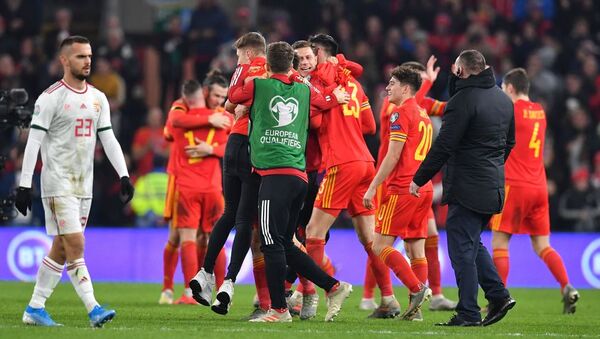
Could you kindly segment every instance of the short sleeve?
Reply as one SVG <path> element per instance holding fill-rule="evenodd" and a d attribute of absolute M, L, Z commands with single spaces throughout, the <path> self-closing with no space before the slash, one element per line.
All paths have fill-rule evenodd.
<path fill-rule="evenodd" d="M 38 98 L 35 103 L 33 115 L 31 123 L 31 128 L 47 131 L 49 128 L 57 109 L 53 99 L 48 93 L 42 93 Z"/>
<path fill-rule="evenodd" d="M 111 124 L 110 109 L 109 103 L 104 93 L 100 93 L 99 98 L 100 96 L 101 106 L 100 115 L 98 121 L 97 128 L 97 132 L 99 132 L 110 129 L 112 128 Z"/>
<path fill-rule="evenodd" d="M 408 134 L 409 127 L 410 121 L 407 113 L 397 109 L 392 112 L 390 116 L 390 141 L 406 142 Z"/>

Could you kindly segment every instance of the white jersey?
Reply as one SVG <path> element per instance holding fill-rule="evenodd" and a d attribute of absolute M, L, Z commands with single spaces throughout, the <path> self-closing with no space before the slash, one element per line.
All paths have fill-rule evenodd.
<path fill-rule="evenodd" d="M 45 130 L 47 134 L 41 147 L 42 162 L 41 185 L 42 197 L 73 196 L 83 198 L 92 198 L 94 154 L 97 137 L 97 132 L 111 128 L 109 104 L 105 94 L 87 83 L 84 91 L 77 91 L 61 80 L 57 82 L 44 91 L 37 99 L 31 124 L 31 128 Z"/>

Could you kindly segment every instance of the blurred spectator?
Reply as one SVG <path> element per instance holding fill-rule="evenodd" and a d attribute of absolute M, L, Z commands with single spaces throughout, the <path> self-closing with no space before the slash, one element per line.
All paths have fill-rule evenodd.
<path fill-rule="evenodd" d="M 161 108 L 173 101 L 178 97 L 180 88 L 182 83 L 183 73 L 182 65 L 186 54 L 187 43 L 185 35 L 183 34 L 181 18 L 177 15 L 173 15 L 168 21 L 167 30 L 160 35 L 158 49 L 160 53 L 160 69 L 162 90 L 161 91 Z"/>
<path fill-rule="evenodd" d="M 566 152 L 568 156 L 567 160 L 570 168 L 573 170 L 585 166 L 589 166 L 592 156 L 598 147 L 598 138 L 594 126 L 592 126 L 589 115 L 582 107 L 577 104 L 575 104 L 569 111 L 569 126 L 565 129 L 566 137 Z"/>
<path fill-rule="evenodd" d="M 126 94 L 125 83 L 117 71 L 114 70 L 109 60 L 103 57 L 100 57 L 95 60 L 95 70 L 90 77 L 90 81 L 92 84 L 106 95 L 109 101 L 111 112 L 119 110 L 125 100 Z"/>
<path fill-rule="evenodd" d="M 143 175 L 138 178 L 135 183 L 135 195 L 131 203 L 132 209 L 136 216 L 135 224 L 139 227 L 152 227 L 165 226 L 166 224 L 164 217 L 165 198 L 167 193 L 168 177 L 165 171 L 164 164 L 164 159 L 155 162 L 154 166 L 150 172 Z"/>
<path fill-rule="evenodd" d="M 193 60 L 196 78 L 202 79 L 207 72 L 212 59 L 216 56 L 219 46 L 223 43 L 232 40 L 231 28 L 227 17 L 217 0 L 198 0 L 197 5 L 192 15 L 189 34 L 190 44 L 190 56 Z"/>
<path fill-rule="evenodd" d="M 235 36 L 241 36 L 246 33 L 253 31 L 256 31 L 256 27 L 252 23 L 251 13 L 249 8 L 245 6 L 240 6 L 242 7 L 237 8 L 233 22 L 235 32 Z"/>
<path fill-rule="evenodd" d="M 40 16 L 41 7 L 39 2 L 35 0 L 5 0 L 0 3 L 0 16 L 3 18 L 5 30 L 8 35 L 17 39 L 17 41 L 28 36 L 32 36 L 39 33 L 41 23 Z"/>
<path fill-rule="evenodd" d="M 14 62 L 13 58 L 8 54 L 0 55 L 0 89 L 3 90 L 8 90 L 8 89 L 21 87 L 21 81 L 20 76 Z"/>
<path fill-rule="evenodd" d="M 151 171 L 155 162 L 159 162 L 167 158 L 169 154 L 169 146 L 163 135 L 163 115 L 160 108 L 155 107 L 150 109 L 147 115 L 146 124 L 135 132 L 132 148 L 132 155 L 135 166 L 135 173 L 140 176 L 145 174 Z"/>
<path fill-rule="evenodd" d="M 60 8 L 55 12 L 54 19 L 53 27 L 45 34 L 44 39 L 44 50 L 46 54 L 49 58 L 55 55 L 60 44 L 64 39 L 72 34 L 71 30 L 71 26 L 72 14 L 70 9 L 66 8 Z"/>
<path fill-rule="evenodd" d="M 41 57 L 35 49 L 34 43 L 32 38 L 25 38 L 21 43 L 20 53 L 21 55 L 19 59 L 17 67 L 20 71 L 20 75 L 22 80 L 22 86 L 26 88 L 29 92 L 30 96 L 40 92 L 43 90 L 40 86 L 40 75 L 42 72 L 41 61 Z"/>
<path fill-rule="evenodd" d="M 127 88 L 131 90 L 140 78 L 140 66 L 132 47 L 125 39 L 123 31 L 120 27 L 113 27 L 107 31 L 106 43 L 102 45 L 98 48 L 98 56 L 105 58 L 110 64 L 113 70 L 121 75 L 127 86 Z M 128 91 L 128 95 L 132 92 Z"/>
<path fill-rule="evenodd" d="M 587 168 L 580 168 L 574 172 L 572 176 L 573 186 L 564 193 L 560 200 L 560 207 L 559 212 L 561 217 L 567 221 L 572 226 L 574 230 L 582 232 L 594 232 L 599 230 L 598 224 L 600 216 L 600 193 L 590 185 L 589 176 L 589 172 Z"/>

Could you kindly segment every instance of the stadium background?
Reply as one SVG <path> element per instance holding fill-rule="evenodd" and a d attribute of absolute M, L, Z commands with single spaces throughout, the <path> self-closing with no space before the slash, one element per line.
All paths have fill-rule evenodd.
<path fill-rule="evenodd" d="M 542 0 L 390 0 L 221 1 L 133 0 L 78 1 L 4 0 L 0 2 L 0 90 L 24 86 L 33 100 L 50 84 L 62 76 L 56 53 L 58 41 L 71 33 L 90 37 L 94 50 L 93 70 L 90 82 L 107 94 L 110 102 L 113 127 L 125 153 L 132 179 L 161 175 L 168 149 L 161 136 L 164 116 L 182 81 L 191 78 L 202 79 L 207 70 L 216 66 L 229 75 L 235 67 L 236 57 L 231 44 L 241 34 L 254 30 L 263 32 L 269 42 L 283 40 L 292 42 L 317 32 L 326 32 L 336 37 L 345 56 L 363 65 L 366 71 L 360 79 L 377 114 L 384 95 L 383 89 L 392 66 L 408 60 L 426 61 L 430 54 L 436 55 L 442 70 L 430 93 L 436 99 L 447 100 L 446 82 L 450 65 L 460 50 L 472 48 L 482 51 L 499 78 L 512 67 L 525 67 L 532 79 L 531 98 L 544 104 L 549 119 L 545 153 L 553 231 L 586 233 L 578 236 L 558 234 L 553 246 L 561 248 L 571 274 L 581 277 L 582 286 L 600 286 L 583 276 L 586 269 L 596 280 L 600 275 L 600 255 L 594 241 L 600 228 L 600 2 L 589 0 L 556 1 Z M 136 204 L 123 208 L 118 199 L 118 181 L 100 146 L 96 152 L 94 198 L 89 224 L 90 230 L 101 226 L 110 227 L 103 234 L 125 234 L 123 246 L 128 247 L 127 239 L 157 232 L 166 240 L 166 229 L 160 222 L 161 192 L 138 187 Z M 8 196 L 16 186 L 28 130 L 9 129 L 1 131 L 0 154 L 7 156 L 0 174 L 0 198 Z M 43 225 L 43 212 L 38 191 L 30 216 L 0 222 L 7 227 L 0 227 L 3 241 L 0 279 L 17 279 L 9 269 L 10 243 L 16 236 L 32 229 L 25 226 Z M 22 264 L 36 263 L 37 251 L 45 247 L 32 241 L 21 253 Z M 133 255 L 153 251 L 159 254 L 163 246 L 132 246 L 127 250 Z M 374 155 L 378 146 L 376 136 L 367 136 L 367 142 Z M 443 208 L 435 210 L 439 223 L 443 228 L 445 214 Z M 341 217 L 336 226 L 341 229 L 351 227 L 347 218 Z M 126 227 L 158 227 L 158 230 L 114 230 Z M 531 255 L 526 240 L 515 247 Z M 122 280 L 147 281 L 141 278 L 124 273 Z M 577 237 L 583 239 L 576 250 L 569 250 Z M 144 269 L 141 263 L 130 267 L 132 271 Z M 33 179 L 39 183 L 39 166 Z M 543 265 L 532 257 L 532 265 Z M 120 280 L 113 276 L 101 280 Z"/>

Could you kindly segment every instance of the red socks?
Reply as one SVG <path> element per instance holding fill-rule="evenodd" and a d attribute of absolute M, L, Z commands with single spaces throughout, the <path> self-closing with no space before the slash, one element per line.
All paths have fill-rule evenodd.
<path fill-rule="evenodd" d="M 437 295 L 442 294 L 441 281 L 441 271 L 439 259 L 438 254 L 438 248 L 439 236 L 437 235 L 428 237 L 425 241 L 425 255 L 427 260 L 428 266 L 428 270 L 427 275 L 430 287 L 433 295 Z"/>
<path fill-rule="evenodd" d="M 163 253 L 163 269 L 164 273 L 163 280 L 163 290 L 168 289 L 173 290 L 174 286 L 173 278 L 177 265 L 179 258 L 179 254 L 178 247 L 170 242 L 166 243 Z"/>
<path fill-rule="evenodd" d="M 507 285 L 507 276 L 508 278 L 510 264 L 509 263 L 509 253 L 508 249 L 502 248 L 493 249 L 493 260 L 496 267 L 497 271 L 505 286 Z"/>
<path fill-rule="evenodd" d="M 409 265 L 401 253 L 396 250 L 392 247 L 388 246 L 381 252 L 379 256 L 384 263 L 391 269 L 402 282 L 410 291 L 411 293 L 415 293 L 419 291 L 421 283 L 414 273 Z"/>
<path fill-rule="evenodd" d="M 413 258 L 415 259 L 411 259 L 411 268 L 415 275 L 421 282 L 421 283 L 426 284 L 427 280 L 428 268 L 428 262 L 426 258 Z"/>
<path fill-rule="evenodd" d="M 316 238 L 307 238 L 306 241 L 306 249 L 308 254 L 314 261 L 319 267 L 323 267 L 323 260 L 324 254 L 325 240 Z"/>
<path fill-rule="evenodd" d="M 371 260 L 368 258 L 366 262 L 365 278 L 364 282 L 363 297 L 365 299 L 370 299 L 374 298 L 374 290 L 376 286 L 376 280 L 373 272 L 371 268 Z"/>
<path fill-rule="evenodd" d="M 185 288 L 189 288 L 189 282 L 195 275 L 198 271 L 197 252 L 197 247 L 195 241 L 186 241 L 181 244 L 181 259 L 182 267 L 184 278 L 184 284 Z"/>
<path fill-rule="evenodd" d="M 369 242 L 364 248 L 368 255 L 370 261 L 370 265 L 373 272 L 374 276 L 381 291 L 382 297 L 390 296 L 394 294 L 393 291 L 389 269 L 383 261 L 373 252 L 372 247 L 372 242 Z"/>
<path fill-rule="evenodd" d="M 542 250 L 540 254 L 541 259 L 543 260 L 555 278 L 559 283 L 561 287 L 561 291 L 569 282 L 568 276 L 562 259 L 560 255 L 553 248 L 549 246 Z"/>
<path fill-rule="evenodd" d="M 215 282 L 217 289 L 222 285 L 226 272 L 226 264 L 227 258 L 226 253 L 224 247 L 220 252 L 216 259 L 214 270 L 215 278 Z"/>
<path fill-rule="evenodd" d="M 259 301 L 259 307 L 264 310 L 270 309 L 271 303 L 266 277 L 265 264 L 264 258 L 261 254 L 260 257 L 253 258 L 253 269 L 255 284 Z"/>

